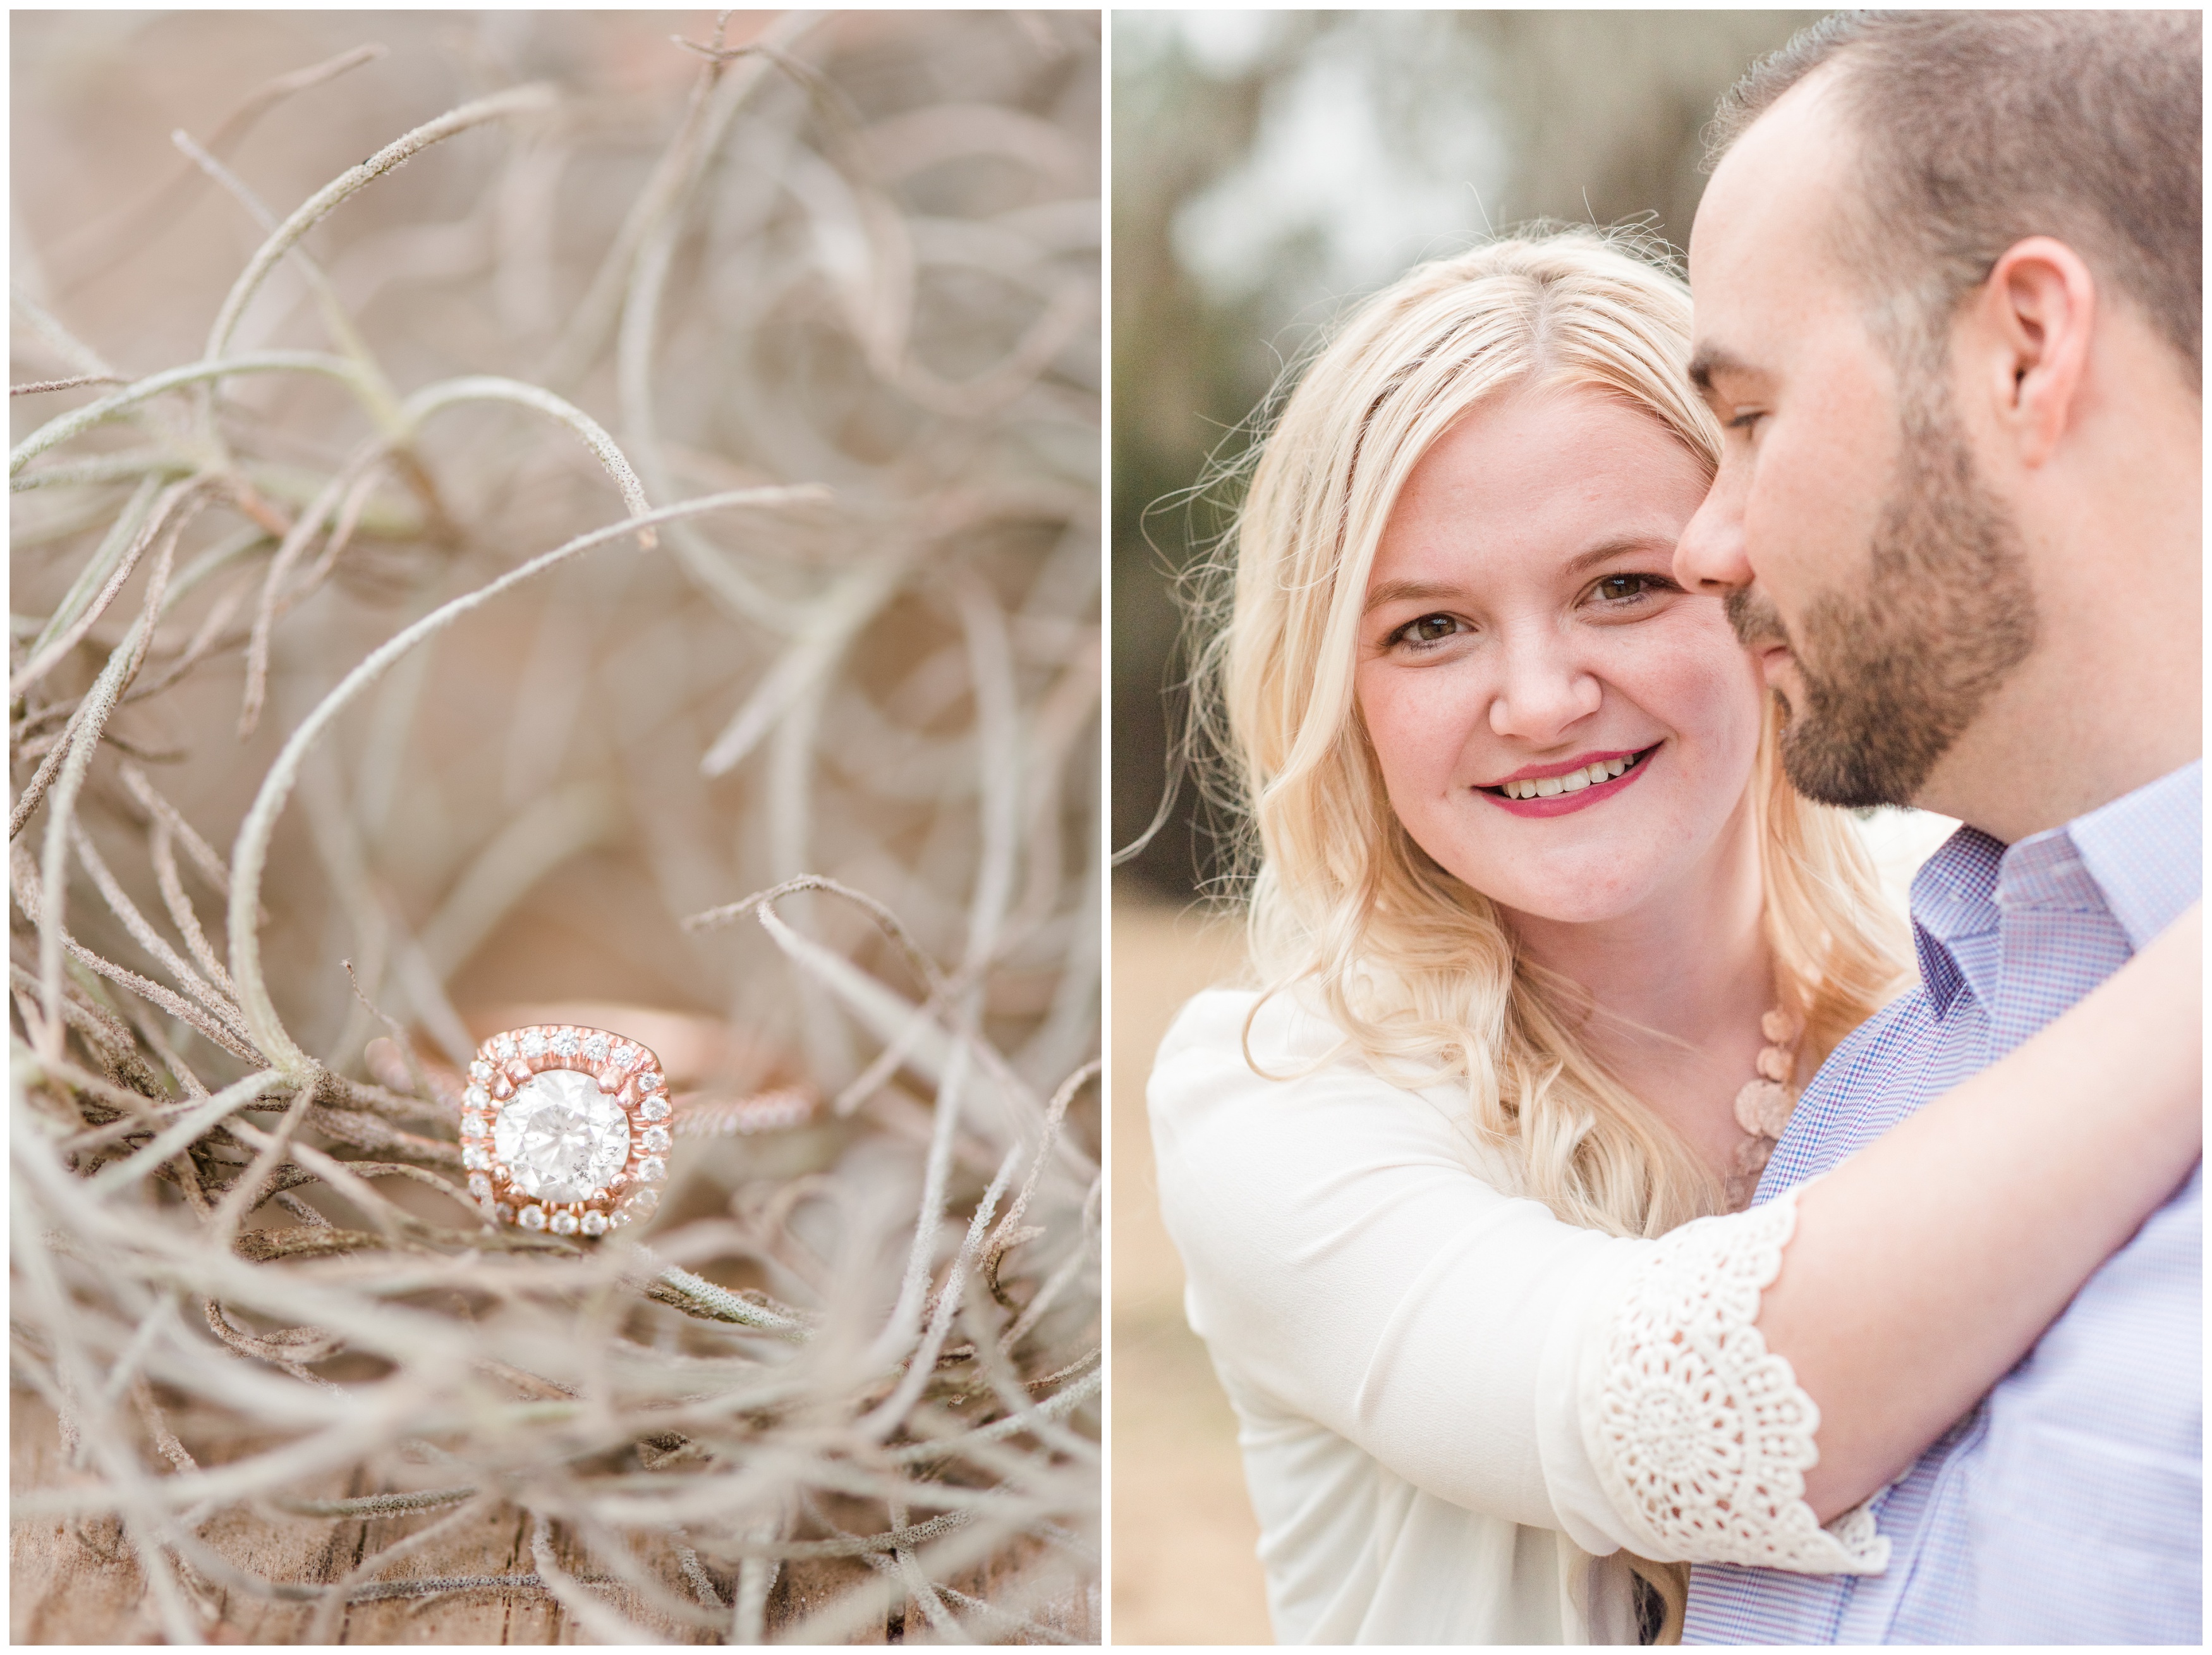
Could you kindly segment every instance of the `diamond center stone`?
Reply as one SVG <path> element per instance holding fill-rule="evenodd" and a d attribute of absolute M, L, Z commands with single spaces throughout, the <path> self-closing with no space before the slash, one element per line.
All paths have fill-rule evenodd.
<path fill-rule="evenodd" d="M 600 1092 L 593 1076 L 571 1070 L 547 1070 L 524 1083 L 500 1110 L 493 1128 L 493 1149 L 516 1187 L 531 1198 L 558 1202 L 578 1202 L 597 1196 L 627 1161 L 631 1141 L 629 1118 L 616 1099 Z"/>

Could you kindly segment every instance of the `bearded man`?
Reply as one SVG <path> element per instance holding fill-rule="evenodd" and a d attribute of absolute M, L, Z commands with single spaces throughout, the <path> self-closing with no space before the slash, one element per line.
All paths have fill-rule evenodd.
<path fill-rule="evenodd" d="M 1714 170 L 1690 242 L 1698 386 L 1727 430 L 1723 465 L 1675 555 L 1678 579 L 1719 593 L 1790 715 L 1782 751 L 1791 779 L 1811 797 L 1850 806 L 1913 803 L 1966 824 L 1923 868 L 1911 895 L 1922 983 L 1840 1046 L 1808 1090 L 1763 1177 L 1762 1200 L 1824 1171 L 2057 1016 L 2201 897 L 2202 22 L 2198 13 L 1844 13 L 1817 24 L 1755 67 L 1722 104 Z M 1978 1406 L 1869 1505 L 1891 1557 L 1879 1574 L 1812 1577 L 1727 1567 L 1693 1571 L 1685 1642 L 2202 1642 L 2202 1245 L 2200 1166 Z"/>

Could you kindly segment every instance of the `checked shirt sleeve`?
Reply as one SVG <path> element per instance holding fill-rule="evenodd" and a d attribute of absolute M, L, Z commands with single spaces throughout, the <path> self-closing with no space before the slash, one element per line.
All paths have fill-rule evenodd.
<path fill-rule="evenodd" d="M 1864 1505 L 1822 1526 L 1803 1498 L 1804 1472 L 1817 1462 L 1818 1410 L 1783 1356 L 1768 1352 L 1755 1324 L 1762 1290 L 1775 1279 L 1796 1222 L 1795 1190 L 1750 1211 L 1695 1220 L 1663 1237 L 1601 1306 L 1583 1349 L 1578 1394 L 1583 1442 L 1605 1496 L 1631 1531 L 1631 1549 L 1655 1560 L 1741 1565 L 1809 1573 L 1880 1573 L 1890 1551 Z"/>

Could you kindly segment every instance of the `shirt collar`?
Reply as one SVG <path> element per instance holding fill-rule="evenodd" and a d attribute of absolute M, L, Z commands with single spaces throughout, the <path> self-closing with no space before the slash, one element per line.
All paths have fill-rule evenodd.
<path fill-rule="evenodd" d="M 2127 934 L 2131 949 L 2140 950 L 2203 895 L 2203 763 L 2202 758 L 2075 819 L 2066 830 L 2086 870 L 2101 891 L 2106 907 Z"/>
<path fill-rule="evenodd" d="M 1923 985 L 1940 1018 L 1967 983 L 1958 952 L 1971 939 L 1996 933 L 2000 916 L 1994 899 L 2006 846 L 1970 825 L 1960 827 L 1923 865 L 1909 887 L 1914 941 Z"/>
<path fill-rule="evenodd" d="M 1963 826 L 1924 863 L 1910 888 L 1915 945 L 1924 988 L 1939 1018 L 1968 983 L 1972 966 L 1988 957 L 2003 912 L 2029 909 L 2108 911 L 2138 951 L 2202 894 L 2203 767 L 2200 759 L 2060 826 L 2008 846 L 1977 829 Z"/>

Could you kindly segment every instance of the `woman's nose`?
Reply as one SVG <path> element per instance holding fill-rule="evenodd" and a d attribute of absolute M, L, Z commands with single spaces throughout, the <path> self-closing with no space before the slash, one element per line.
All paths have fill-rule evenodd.
<path fill-rule="evenodd" d="M 1598 710 L 1602 693 L 1598 679 L 1577 656 L 1568 640 L 1553 626 L 1533 626 L 1507 637 L 1502 678 L 1491 705 L 1489 721 L 1494 734 L 1540 743 L 1556 739 L 1578 721 Z"/>

